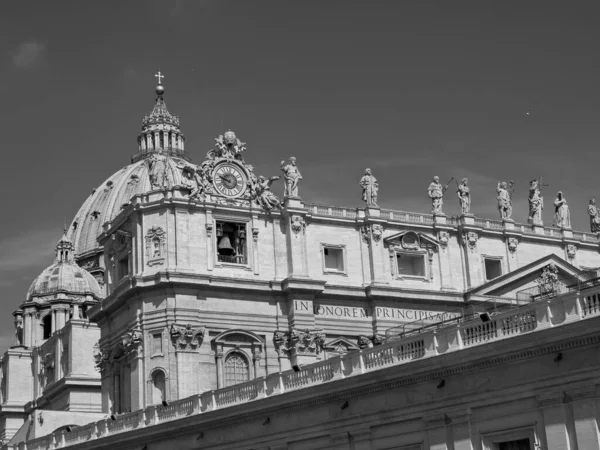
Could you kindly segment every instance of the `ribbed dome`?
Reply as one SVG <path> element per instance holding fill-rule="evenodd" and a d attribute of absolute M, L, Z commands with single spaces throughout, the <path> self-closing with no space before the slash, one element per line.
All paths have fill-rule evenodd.
<path fill-rule="evenodd" d="M 28 291 L 26 301 L 35 301 L 35 298 L 57 294 L 79 295 L 84 296 L 90 295 L 97 299 L 104 297 L 102 291 L 96 279 L 88 272 L 76 264 L 74 259 L 72 242 L 64 235 L 57 245 L 57 255 L 53 264 L 44 270 L 33 282 Z"/>
<path fill-rule="evenodd" d="M 149 171 L 153 159 L 144 159 L 127 166 L 115 173 L 94 190 L 77 213 L 69 229 L 69 236 L 75 247 L 75 253 L 78 258 L 96 250 L 102 250 L 95 239 L 102 231 L 102 225 L 108 221 L 112 221 L 129 202 L 134 195 L 141 194 L 152 190 Z M 183 185 L 181 167 L 188 164 L 185 160 L 179 158 L 166 156 L 165 180 L 166 188 Z"/>

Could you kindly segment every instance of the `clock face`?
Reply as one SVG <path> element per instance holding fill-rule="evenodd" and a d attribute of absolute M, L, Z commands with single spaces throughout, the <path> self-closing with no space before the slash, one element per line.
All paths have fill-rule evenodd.
<path fill-rule="evenodd" d="M 244 173 L 237 165 L 229 163 L 225 163 L 218 165 L 213 174 L 213 182 L 216 190 L 221 194 L 228 197 L 238 197 L 243 194 L 246 188 L 246 177 Z"/>

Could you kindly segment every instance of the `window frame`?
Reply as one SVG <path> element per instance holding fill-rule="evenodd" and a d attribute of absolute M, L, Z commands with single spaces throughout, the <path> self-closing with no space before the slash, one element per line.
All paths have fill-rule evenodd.
<path fill-rule="evenodd" d="M 346 245 L 342 244 L 334 244 L 320 243 L 320 250 L 322 266 L 322 272 L 325 274 L 332 274 L 343 275 L 347 276 L 347 252 Z M 328 249 L 341 250 L 342 254 L 342 260 L 343 270 L 331 269 L 326 267 L 325 258 L 325 250 Z"/>
<path fill-rule="evenodd" d="M 535 430 L 535 426 L 531 425 L 530 426 L 514 428 L 485 433 L 481 433 L 482 450 L 499 450 L 499 444 L 522 439 L 529 439 L 529 443 L 531 450 L 538 448 L 539 441 L 538 441 Z"/>
<path fill-rule="evenodd" d="M 425 250 L 419 250 L 409 251 L 398 249 L 394 249 L 393 253 L 394 259 L 394 275 L 395 279 L 400 280 L 414 280 L 430 282 L 430 270 L 428 262 L 429 258 L 428 252 Z M 409 275 L 399 273 L 398 255 L 418 256 L 422 258 L 423 264 L 423 276 L 417 275 Z"/>
<path fill-rule="evenodd" d="M 251 220 L 249 218 L 233 217 L 218 215 L 219 216 L 213 216 L 212 224 L 213 223 L 214 230 L 212 238 L 213 262 L 215 268 L 235 268 L 249 270 L 253 270 L 253 252 L 254 250 L 252 246 L 253 239 L 248 238 L 253 235 L 252 234 Z M 219 261 L 218 246 L 217 226 L 218 222 L 223 222 L 233 224 L 243 225 L 246 233 L 245 243 L 246 249 L 246 263 L 236 263 Z"/>
<path fill-rule="evenodd" d="M 161 331 L 150 331 L 149 333 L 150 337 L 151 353 L 151 358 L 164 356 L 164 333 Z M 157 352 L 155 346 L 155 339 L 157 336 L 160 337 L 160 352 Z"/>
<path fill-rule="evenodd" d="M 489 282 L 498 278 L 505 274 L 503 258 L 502 256 L 497 256 L 482 254 L 481 257 L 482 258 L 483 276 L 485 282 Z M 487 270 L 486 265 L 486 260 L 498 261 L 500 265 L 500 270 L 501 272 L 499 276 L 494 278 L 488 278 Z"/>
<path fill-rule="evenodd" d="M 245 383 L 252 380 L 251 365 L 250 360 L 245 352 L 240 349 L 236 349 L 234 348 L 225 354 L 223 358 L 223 380 L 224 388 L 233 386 L 237 384 Z M 227 368 L 228 368 L 227 364 L 228 360 L 236 356 L 240 358 L 245 361 L 246 373 L 246 379 L 242 381 L 233 383 L 234 384 L 228 384 L 228 379 L 227 377 L 228 373 Z M 234 370 L 234 379 L 236 374 Z"/>

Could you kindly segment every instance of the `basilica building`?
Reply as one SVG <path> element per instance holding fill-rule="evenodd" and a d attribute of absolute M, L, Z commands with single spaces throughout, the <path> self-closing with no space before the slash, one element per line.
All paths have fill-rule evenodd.
<path fill-rule="evenodd" d="M 144 118 L 130 164 L 117 171 L 91 192 L 56 245 L 56 259 L 35 280 L 14 313 L 16 342 L 0 360 L 0 436 L 6 449 L 98 448 L 325 449 L 495 449 L 499 450 L 558 449 L 600 450 L 598 429 L 600 369 L 600 241 L 599 234 L 572 230 L 567 203 L 559 195 L 554 226 L 543 225 L 541 183 L 534 179 L 529 186 L 530 219 L 525 225 L 512 220 L 512 194 L 509 183 L 497 184 L 499 220 L 477 217 L 471 212 L 468 179 L 457 185 L 462 214 L 453 218 L 442 212 L 446 187 L 435 177 L 428 189 L 431 214 L 384 210 L 377 205 L 379 183 L 369 168 L 353 181 L 361 207 L 349 208 L 313 204 L 302 198 L 301 164 L 293 157 L 281 162 L 281 176 L 255 174 L 251 150 L 232 130 L 223 130 L 202 162 L 190 160 L 178 117 L 168 112 L 163 84 L 158 83 L 154 108 Z M 592 226 L 600 220 L 593 209 Z"/>

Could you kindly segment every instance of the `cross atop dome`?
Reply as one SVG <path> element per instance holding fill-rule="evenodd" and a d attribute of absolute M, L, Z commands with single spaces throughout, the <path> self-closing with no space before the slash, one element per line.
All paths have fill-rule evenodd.
<path fill-rule="evenodd" d="M 163 85 L 162 84 L 162 78 L 166 77 L 165 76 L 161 74 L 160 69 L 157 74 L 153 75 L 158 79 L 158 85 L 156 86 L 155 91 L 157 95 L 162 96 L 164 93 L 165 89 Z"/>

